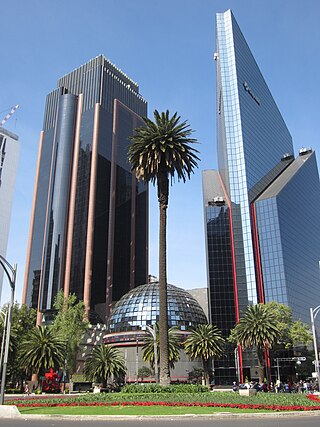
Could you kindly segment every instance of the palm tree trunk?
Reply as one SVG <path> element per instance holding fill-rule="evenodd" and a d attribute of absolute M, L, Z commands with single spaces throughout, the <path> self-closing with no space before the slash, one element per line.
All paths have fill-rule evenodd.
<path fill-rule="evenodd" d="M 259 368 L 259 380 L 260 384 L 264 382 L 265 373 L 264 370 L 264 355 L 262 350 L 261 349 L 257 349 L 258 364 Z"/>
<path fill-rule="evenodd" d="M 208 375 L 207 362 L 203 357 L 202 359 L 203 367 L 204 385 L 207 385 L 208 383 Z"/>
<path fill-rule="evenodd" d="M 167 212 L 169 189 L 169 184 L 167 174 L 163 173 L 158 175 L 158 197 L 160 214 L 159 235 L 159 331 L 160 353 L 160 385 L 166 385 L 170 384 L 169 357 L 168 332 L 167 294 L 167 276 L 166 253 L 166 230 Z"/>

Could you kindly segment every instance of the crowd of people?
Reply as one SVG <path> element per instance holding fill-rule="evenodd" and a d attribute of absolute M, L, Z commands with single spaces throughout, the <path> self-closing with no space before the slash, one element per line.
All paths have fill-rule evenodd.
<path fill-rule="evenodd" d="M 259 392 L 284 393 L 308 393 L 313 392 L 318 390 L 318 385 L 316 381 L 302 380 L 295 382 L 288 381 L 282 382 L 278 379 L 275 383 L 271 381 L 268 385 L 267 382 L 260 383 L 256 381 L 247 382 L 239 385 L 234 381 L 232 388 L 234 392 L 238 391 L 240 389 L 255 389 Z"/>

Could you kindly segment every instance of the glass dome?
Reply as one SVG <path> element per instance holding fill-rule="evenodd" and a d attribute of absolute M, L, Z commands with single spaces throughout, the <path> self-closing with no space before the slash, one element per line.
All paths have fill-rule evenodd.
<path fill-rule="evenodd" d="M 154 325 L 159 319 L 159 302 L 158 281 L 139 286 L 130 291 L 119 300 L 115 305 L 108 323 L 109 333 L 143 329 L 147 325 Z M 207 319 L 199 303 L 185 290 L 168 283 L 168 321 L 169 327 L 173 326 L 177 326 L 182 330 L 187 330 L 199 324 L 207 323 Z"/>

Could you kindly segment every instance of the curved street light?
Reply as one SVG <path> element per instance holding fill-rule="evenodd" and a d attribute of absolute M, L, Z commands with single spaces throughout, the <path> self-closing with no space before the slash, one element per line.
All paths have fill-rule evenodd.
<path fill-rule="evenodd" d="M 318 390 L 320 390 L 320 373 L 319 360 L 319 356 L 317 346 L 317 341 L 315 325 L 315 319 L 318 314 L 320 311 L 320 305 L 318 305 L 315 309 L 310 308 L 310 313 L 312 330 L 314 345 L 315 359 L 315 363 L 317 375 L 318 383 Z"/>
<path fill-rule="evenodd" d="M 11 289 L 11 297 L 8 310 L 5 335 L 6 336 L 3 365 L 2 370 L 1 388 L 0 397 L 0 405 L 4 405 L 4 395 L 6 379 L 6 375 L 8 358 L 9 349 L 10 335 L 12 316 L 12 310 L 14 302 L 14 296 L 17 266 L 16 264 L 12 267 L 4 257 L 0 255 L 0 264 L 3 268 L 8 278 Z"/>

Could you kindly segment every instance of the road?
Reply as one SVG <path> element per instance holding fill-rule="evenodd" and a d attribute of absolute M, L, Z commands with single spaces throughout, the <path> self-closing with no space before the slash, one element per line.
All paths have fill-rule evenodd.
<path fill-rule="evenodd" d="M 42 427 L 100 427 L 108 425 L 108 427 L 146 427 L 152 423 L 154 427 L 246 427 L 314 427 L 319 427 L 320 421 L 320 416 L 311 415 L 305 416 L 292 416 L 265 418 L 261 417 L 243 418 L 225 418 L 225 419 L 214 417 L 209 418 L 195 417 L 191 416 L 187 418 L 173 419 L 168 418 L 164 419 L 154 418 L 139 419 L 135 418 L 130 420 L 117 419 L 91 420 L 78 419 L 73 421 L 64 419 L 54 419 L 47 417 L 42 420 L 27 418 L 22 418 L 21 420 L 11 419 L 0 419 L 0 427 L 19 427 L 23 426 Z"/>

